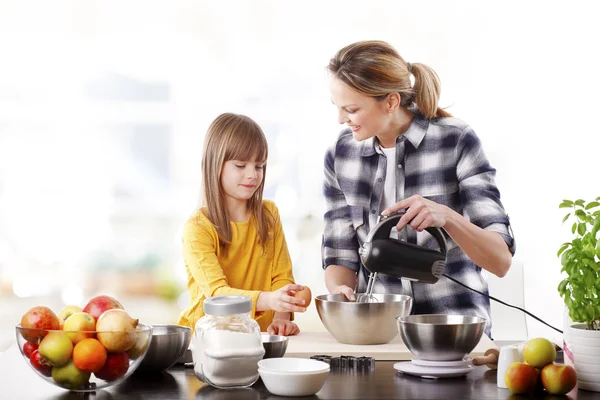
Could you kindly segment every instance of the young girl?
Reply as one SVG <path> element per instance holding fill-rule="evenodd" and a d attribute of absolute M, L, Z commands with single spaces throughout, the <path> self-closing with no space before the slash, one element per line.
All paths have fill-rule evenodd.
<path fill-rule="evenodd" d="M 205 139 L 202 163 L 203 185 L 203 206 L 184 225 L 183 250 L 188 279 L 188 289 L 191 299 L 190 305 L 181 314 L 178 323 L 193 328 L 199 318 L 203 316 L 203 300 L 208 297 L 234 294 L 249 296 L 253 301 L 252 317 L 256 319 L 262 331 L 285 336 L 299 334 L 299 328 L 292 320 L 293 312 L 305 312 L 304 301 L 292 296 L 304 287 L 294 283 L 291 261 L 287 247 L 278 210 L 273 202 L 262 199 L 268 149 L 266 138 L 258 124 L 246 116 L 228 113 L 220 115 L 210 126 Z"/>

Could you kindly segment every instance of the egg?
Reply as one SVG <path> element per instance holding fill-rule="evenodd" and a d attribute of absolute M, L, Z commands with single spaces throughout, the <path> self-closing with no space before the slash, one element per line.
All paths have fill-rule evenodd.
<path fill-rule="evenodd" d="M 299 298 L 305 300 L 305 304 L 301 306 L 305 307 L 308 307 L 311 302 L 312 298 L 312 294 L 310 288 L 304 285 L 304 289 L 295 293 L 294 297 Z"/>

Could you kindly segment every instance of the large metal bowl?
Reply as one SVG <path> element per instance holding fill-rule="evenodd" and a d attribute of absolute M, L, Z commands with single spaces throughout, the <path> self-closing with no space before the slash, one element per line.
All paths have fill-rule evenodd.
<path fill-rule="evenodd" d="M 472 316 L 435 314 L 426 314 L 422 315 L 413 315 L 397 318 L 398 329 L 407 348 L 418 358 L 423 360 L 442 361 L 461 360 L 474 349 L 479 342 L 485 328 L 486 322 L 484 318 Z"/>
<path fill-rule="evenodd" d="M 173 366 L 182 356 L 190 344 L 192 332 L 189 327 L 177 325 L 152 325 L 152 339 L 147 352 L 138 369 L 138 372 L 160 372 Z"/>
<path fill-rule="evenodd" d="M 385 344 L 392 340 L 398 333 L 398 329 L 396 325 L 396 318 L 409 315 L 412 307 L 412 297 L 404 295 L 384 294 L 373 294 L 377 302 L 357 303 L 349 300 L 343 294 L 321 295 L 314 298 L 318 314 L 325 327 L 334 337 L 338 341 L 342 343 L 360 345 Z"/>

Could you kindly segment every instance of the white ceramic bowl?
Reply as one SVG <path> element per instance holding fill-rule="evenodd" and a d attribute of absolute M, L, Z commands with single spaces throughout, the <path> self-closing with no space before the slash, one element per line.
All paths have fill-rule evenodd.
<path fill-rule="evenodd" d="M 308 396 L 316 394 L 323 386 L 329 374 L 330 370 L 329 364 L 318 360 L 295 358 L 272 358 L 270 359 L 264 359 L 258 362 L 258 372 L 267 390 L 273 394 L 283 396 Z"/>

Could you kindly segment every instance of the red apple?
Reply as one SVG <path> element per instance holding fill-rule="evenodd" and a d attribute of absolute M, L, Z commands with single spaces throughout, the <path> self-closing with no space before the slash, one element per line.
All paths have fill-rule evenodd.
<path fill-rule="evenodd" d="M 108 353 L 106 361 L 103 367 L 98 371 L 93 374 L 98 378 L 107 381 L 113 381 L 123 376 L 127 371 L 129 367 L 129 360 L 128 355 L 124 352 L 118 352 L 114 353 Z"/>
<path fill-rule="evenodd" d="M 541 380 L 545 390 L 554 395 L 562 395 L 571 391 L 575 386 L 577 382 L 576 372 L 574 368 L 568 365 L 560 364 L 548 364 L 542 369 L 541 376 Z"/>
<path fill-rule="evenodd" d="M 95 319 L 97 321 L 101 314 L 108 310 L 113 309 L 125 309 L 119 301 L 112 297 L 104 295 L 100 295 L 92 298 L 88 302 L 83 309 L 82 311 L 92 315 Z"/>
<path fill-rule="evenodd" d="M 535 367 L 525 363 L 519 362 L 510 364 L 505 373 L 505 383 L 510 392 L 516 394 L 521 394 L 533 392 L 536 388 L 539 374 Z"/>
<path fill-rule="evenodd" d="M 59 319 L 56 315 L 50 308 L 43 306 L 37 306 L 28 310 L 21 318 L 21 327 L 28 329 L 24 330 L 20 330 L 21 334 L 27 341 L 37 343 L 39 339 L 43 337 L 47 334 L 47 330 L 55 330 L 60 329 Z"/>
<path fill-rule="evenodd" d="M 52 366 L 39 352 L 39 350 L 34 350 L 30 357 L 30 361 L 33 367 L 38 371 L 45 376 L 50 377 L 52 370 Z"/>
<path fill-rule="evenodd" d="M 33 351 L 37 350 L 39 346 L 40 345 L 30 342 L 25 342 L 25 344 L 23 346 L 23 354 L 28 358 L 30 358 Z"/>

